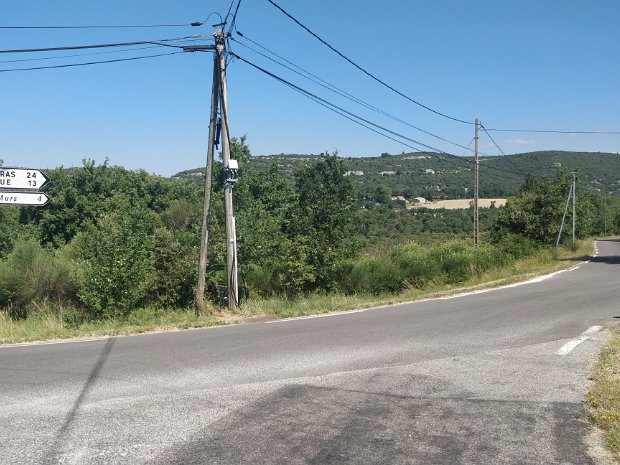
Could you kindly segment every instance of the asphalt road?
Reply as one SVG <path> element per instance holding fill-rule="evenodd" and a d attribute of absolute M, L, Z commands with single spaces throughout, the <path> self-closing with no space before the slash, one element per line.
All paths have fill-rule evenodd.
<path fill-rule="evenodd" d="M 446 464 L 593 464 L 586 442 L 591 429 L 582 419 L 589 368 L 606 337 L 604 331 L 587 333 L 578 345 L 569 344 L 593 326 L 606 326 L 620 316 L 620 241 L 598 241 L 599 255 L 576 268 L 535 282 L 470 295 L 319 317 L 196 330 L 45 345 L 0 347 L 0 464 Z"/>

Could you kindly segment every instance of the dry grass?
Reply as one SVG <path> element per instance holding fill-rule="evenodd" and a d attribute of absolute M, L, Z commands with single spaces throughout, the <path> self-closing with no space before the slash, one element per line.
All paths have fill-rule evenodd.
<path fill-rule="evenodd" d="M 592 423 L 603 431 L 607 447 L 614 457 L 616 463 L 620 463 L 620 327 L 616 326 L 611 328 L 611 339 L 601 353 L 598 361 L 594 368 L 592 377 L 593 386 L 586 398 L 588 409 L 588 418 Z"/>

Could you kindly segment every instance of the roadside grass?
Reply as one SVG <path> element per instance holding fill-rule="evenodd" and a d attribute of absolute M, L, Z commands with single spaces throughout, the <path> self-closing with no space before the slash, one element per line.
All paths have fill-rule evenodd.
<path fill-rule="evenodd" d="M 527 280 L 545 274 L 569 268 L 588 258 L 593 252 L 593 241 L 579 241 L 574 251 L 567 248 L 540 250 L 536 255 L 517 260 L 509 265 L 488 271 L 456 285 L 438 284 L 430 284 L 421 289 L 411 288 L 397 294 L 386 293 L 377 295 L 367 294 L 344 295 L 340 294 L 314 294 L 294 299 L 283 297 L 275 297 L 267 299 L 253 299 L 243 304 L 239 314 L 247 317 L 260 316 L 273 316 L 284 318 L 307 316 L 337 311 L 356 310 L 409 302 L 506 285 Z"/>
<path fill-rule="evenodd" d="M 602 430 L 608 450 L 612 453 L 616 463 L 620 463 L 620 326 L 610 327 L 611 338 L 602 351 L 592 373 L 593 386 L 586 397 L 586 402 L 588 409 L 587 417 L 590 422 Z"/>
<path fill-rule="evenodd" d="M 183 309 L 165 310 L 153 308 L 138 309 L 125 318 L 93 320 L 74 317 L 78 312 L 71 308 L 56 309 L 42 307 L 25 319 L 16 320 L 9 317 L 4 312 L 0 312 L 0 344 L 6 344 L 36 341 L 44 341 L 64 339 L 127 335 L 148 332 L 178 330 L 219 325 L 223 323 L 214 310 L 197 317 L 192 309 Z"/>
<path fill-rule="evenodd" d="M 571 267 L 591 255 L 593 248 L 593 241 L 580 241 L 574 251 L 567 248 L 541 250 L 533 256 L 524 258 L 507 265 L 477 275 L 456 285 L 430 283 L 420 289 L 411 287 L 400 293 L 368 294 L 345 295 L 341 294 L 313 294 L 292 299 L 287 297 L 255 298 L 243 303 L 238 311 L 232 314 L 212 306 L 201 316 L 196 316 L 192 308 L 166 310 L 154 308 L 137 309 L 124 318 L 92 320 L 86 319 L 78 310 L 68 307 L 60 307 L 51 303 L 38 304 L 29 317 L 24 319 L 11 319 L 6 312 L 0 311 L 0 344 L 75 338 L 86 338 L 134 334 L 157 331 L 167 331 L 238 323 L 253 317 L 287 318 L 314 315 L 331 312 L 364 309 L 393 304 L 409 302 L 499 286 L 526 280 L 533 277 Z"/>

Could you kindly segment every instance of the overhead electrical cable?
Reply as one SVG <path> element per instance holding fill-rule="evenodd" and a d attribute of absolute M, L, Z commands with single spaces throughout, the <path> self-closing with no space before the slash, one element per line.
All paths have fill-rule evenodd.
<path fill-rule="evenodd" d="M 205 22 L 200 22 L 195 22 L 190 23 L 170 24 L 139 25 L 64 25 L 60 26 L 42 25 L 11 26 L 0 26 L 0 30 L 26 30 L 30 29 L 35 30 L 45 30 L 68 29 L 101 29 L 124 28 L 157 28 L 180 27 L 193 27 L 202 26 Z"/>
<path fill-rule="evenodd" d="M 506 159 L 516 170 L 521 171 L 512 161 L 501 148 L 494 139 L 489 133 L 488 131 L 482 123 L 480 123 L 480 126 L 499 151 Z M 527 176 L 524 173 L 523 176 Z"/>
<path fill-rule="evenodd" d="M 167 53 L 150 55 L 109 60 L 67 64 L 36 67 L 24 68 L 4 69 L 0 69 L 0 73 L 16 72 L 25 71 L 30 71 L 48 69 L 64 68 L 95 65 L 101 64 L 140 60 L 173 55 L 185 53 L 181 51 L 171 52 Z"/>
<path fill-rule="evenodd" d="M 230 39 L 236 43 L 293 72 L 313 82 L 326 89 L 377 113 L 437 139 L 448 143 L 460 148 L 473 152 L 473 149 L 423 129 L 385 111 L 359 98 L 321 78 L 313 73 L 299 66 L 262 45 L 254 41 L 238 31 L 236 32 L 246 40 L 250 42 L 283 61 L 292 66 L 289 66 L 231 37 Z M 479 152 L 483 155 L 488 155 L 483 153 Z"/>
<path fill-rule="evenodd" d="M 30 58 L 7 60 L 0 60 L 0 64 L 9 63 L 34 62 L 40 61 L 53 60 L 91 56 L 109 54 L 124 53 L 144 50 L 151 49 L 160 48 L 160 45 L 152 45 L 150 46 L 110 50 L 98 52 L 86 53 L 81 53 L 65 55 L 58 55 L 34 58 Z M 191 41 L 186 41 L 184 42 L 179 42 L 179 44 L 189 42 Z"/>
<path fill-rule="evenodd" d="M 299 26 L 326 46 L 346 61 L 365 74 L 374 80 L 402 97 L 423 108 L 435 114 L 453 121 L 471 125 L 475 124 L 474 122 L 468 121 L 451 116 L 434 109 L 416 100 L 395 88 L 379 78 L 345 55 L 315 33 L 286 11 L 272 0 L 266 0 Z"/>
<path fill-rule="evenodd" d="M 235 54 L 234 54 L 236 58 L 246 63 L 273 78 L 285 84 L 298 90 L 303 93 L 321 101 L 328 105 L 337 109 L 347 114 L 352 117 L 371 125 L 379 129 L 387 132 L 395 136 L 427 148 L 440 153 L 440 150 L 416 140 L 403 135 L 372 122 L 330 102 L 308 91 L 303 89 L 288 81 L 270 72 L 265 69 L 246 60 Z"/>
<path fill-rule="evenodd" d="M 603 135 L 620 135 L 620 131 L 579 131 L 557 130 L 528 129 L 507 129 L 489 128 L 485 131 L 494 132 L 507 132 L 530 133 L 540 133 L 563 134 L 580 134 Z"/>
<path fill-rule="evenodd" d="M 425 153 L 432 154 L 447 162 L 463 168 L 463 165 L 450 158 L 462 160 L 457 157 L 434 147 L 391 130 L 366 119 L 326 100 L 257 65 L 241 57 L 237 53 L 229 52 L 234 57 L 301 94 L 340 115 L 372 131 L 415 150 Z M 496 169 L 503 172 L 509 172 L 520 177 L 524 175 L 493 167 L 487 167 L 491 169 Z M 470 164 L 474 162 L 462 158 L 463 162 Z M 439 154 L 448 155 L 450 159 L 438 156 Z M 420 149 L 420 146 L 433 151 L 429 152 Z M 410 145 L 410 143 L 417 144 L 417 147 Z"/>
<path fill-rule="evenodd" d="M 382 80 L 345 55 L 302 23 L 292 15 L 285 10 L 273 0 L 265 0 L 267 1 L 300 27 L 310 34 L 335 53 L 365 74 L 371 78 L 404 98 L 421 107 L 433 113 L 448 119 L 465 124 L 474 125 L 475 122 L 465 120 L 448 115 L 432 108 L 416 100 L 400 91 Z M 584 134 L 607 135 L 620 135 L 620 131 L 577 131 L 555 130 L 521 129 L 515 129 L 489 128 L 488 131 L 505 132 L 540 133 L 571 134 Z"/>
<path fill-rule="evenodd" d="M 231 0 L 227 13 L 222 22 L 224 24 L 226 24 L 231 13 L 235 0 Z"/>
<path fill-rule="evenodd" d="M 141 41 L 114 43 L 101 44 L 81 45 L 56 47 L 38 48 L 24 49 L 0 50 L 0 54 L 24 53 L 45 52 L 58 51 L 73 50 L 90 49 L 116 47 L 123 47 L 137 45 L 156 45 L 179 48 L 181 46 L 168 44 L 171 42 L 186 40 L 191 39 L 204 38 L 204 35 L 191 36 L 169 39 Z"/>
<path fill-rule="evenodd" d="M 234 28 L 236 31 L 236 21 L 240 6 L 242 0 L 238 0 L 238 1 L 230 26 L 229 31 L 229 35 Z"/>

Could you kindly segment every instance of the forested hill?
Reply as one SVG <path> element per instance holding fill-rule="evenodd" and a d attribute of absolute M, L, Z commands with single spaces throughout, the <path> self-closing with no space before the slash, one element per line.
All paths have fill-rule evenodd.
<path fill-rule="evenodd" d="M 423 197 L 430 199 L 447 199 L 470 198 L 473 181 L 473 157 L 461 157 L 432 153 L 403 153 L 395 156 L 385 153 L 378 157 L 340 157 L 346 161 L 349 176 L 361 194 L 372 198 L 378 191 L 391 196 L 403 195 L 408 198 Z M 516 195 L 526 176 L 531 175 L 537 178 L 547 175 L 553 177 L 559 169 L 574 170 L 584 175 L 589 188 L 603 194 L 609 194 L 620 197 L 620 153 L 594 153 L 555 151 L 544 151 L 501 156 L 480 157 L 480 196 L 492 198 Z M 276 163 L 282 176 L 291 180 L 295 171 L 317 159 L 323 155 L 280 155 L 255 156 L 250 159 L 251 166 L 259 170 L 267 170 Z M 204 167 L 177 173 L 174 178 L 202 178 Z"/>

